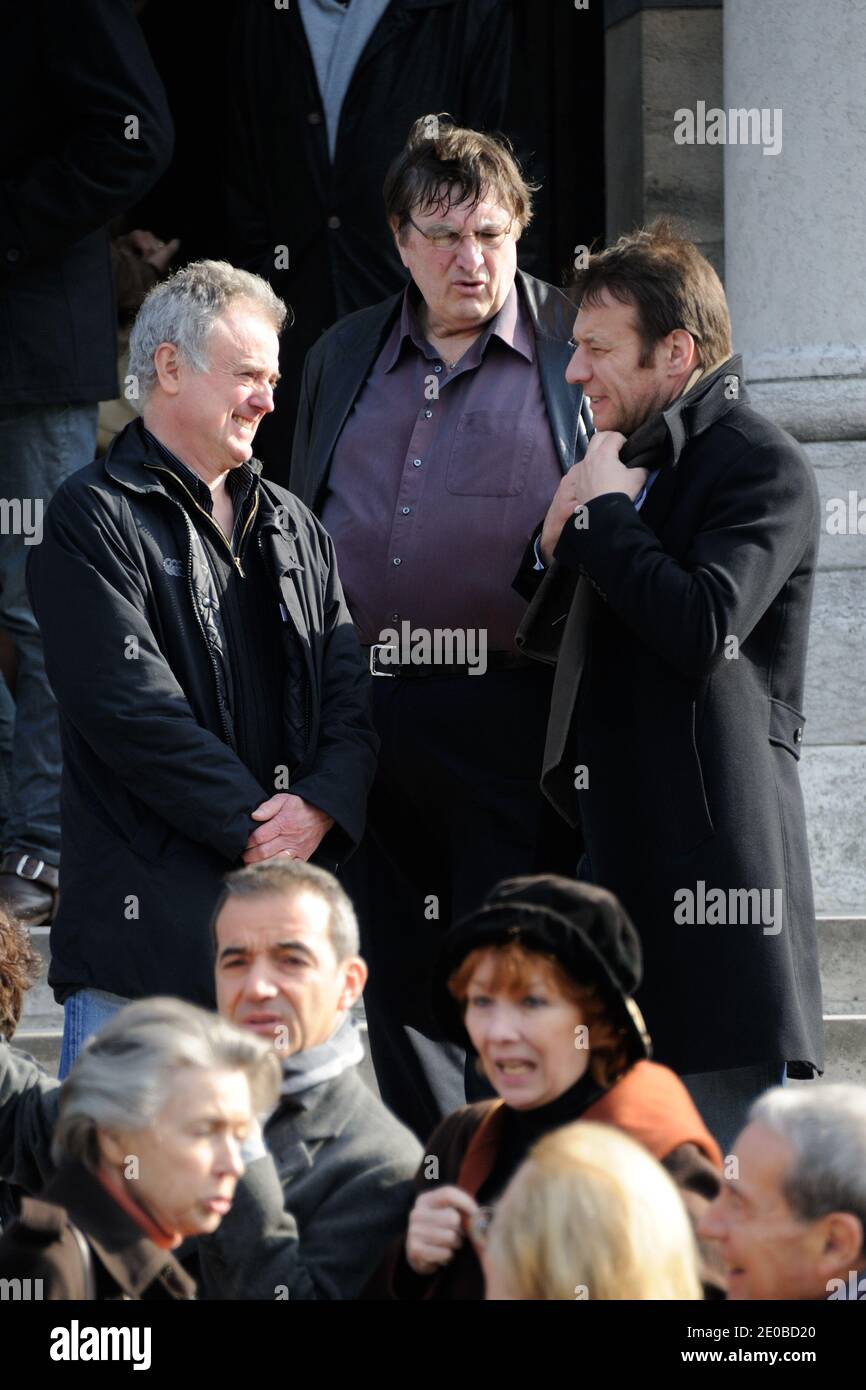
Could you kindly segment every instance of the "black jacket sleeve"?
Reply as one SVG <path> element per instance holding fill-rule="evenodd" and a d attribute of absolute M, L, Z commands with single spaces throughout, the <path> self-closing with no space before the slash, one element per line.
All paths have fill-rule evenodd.
<path fill-rule="evenodd" d="M 173 147 L 173 125 L 164 91 L 129 0 L 76 0 L 75 4 L 38 2 L 39 47 L 42 57 L 41 83 L 64 118 L 57 125 L 56 145 L 19 174 L 0 181 L 0 266 L 7 275 L 24 269 L 33 259 L 46 257 L 85 237 L 140 200 L 169 164 Z"/>
<path fill-rule="evenodd" d="M 198 723 L 182 689 L 160 649 L 149 620 L 147 584 L 122 527 L 112 513 L 94 498 L 86 510 L 68 485 L 57 494 L 46 514 L 42 545 L 34 546 L 27 570 L 31 602 L 42 632 L 47 672 L 62 714 L 132 793 L 181 833 L 214 849 L 232 862 L 239 857 L 254 826 L 249 813 L 269 797 L 234 752 L 219 738 Z"/>
<path fill-rule="evenodd" d="M 570 569 L 584 569 L 612 610 L 650 649 L 686 678 L 703 679 L 724 652 L 725 639 L 735 635 L 743 643 L 798 565 L 813 540 L 818 524 L 818 500 L 814 479 L 799 449 L 767 445 L 737 448 L 731 432 L 732 459 L 719 478 L 686 555 L 680 560 L 670 555 L 625 493 L 607 493 L 588 502 L 586 527 L 564 526 L 554 557 Z"/>
<path fill-rule="evenodd" d="M 361 840 L 365 823 L 367 798 L 374 778 L 379 744 L 372 725 L 370 709 L 369 676 L 363 660 L 356 632 L 341 586 L 333 543 L 321 524 L 311 517 L 324 587 L 324 647 L 319 737 L 315 760 L 311 768 L 292 784 L 291 791 L 328 813 L 337 822 L 320 846 L 332 864 L 341 861 Z"/>

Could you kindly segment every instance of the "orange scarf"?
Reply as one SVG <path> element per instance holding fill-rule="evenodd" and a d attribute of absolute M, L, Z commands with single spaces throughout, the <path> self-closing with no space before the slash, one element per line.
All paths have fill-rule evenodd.
<path fill-rule="evenodd" d="M 640 1143 L 660 1161 L 682 1144 L 694 1143 L 718 1169 L 722 1167 L 722 1156 L 718 1145 L 706 1127 L 689 1094 L 679 1077 L 667 1067 L 644 1060 L 634 1064 L 625 1075 L 585 1110 L 578 1119 L 608 1124 L 628 1134 Z M 494 1167 L 499 1148 L 504 1117 L 504 1101 L 493 1102 L 471 1139 L 458 1172 L 457 1185 L 472 1195 L 477 1193 Z"/>

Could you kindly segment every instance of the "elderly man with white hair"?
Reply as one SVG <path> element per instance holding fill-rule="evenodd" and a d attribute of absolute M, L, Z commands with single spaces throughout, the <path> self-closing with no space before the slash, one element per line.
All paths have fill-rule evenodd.
<path fill-rule="evenodd" d="M 770 1089 L 751 1106 L 748 1123 L 736 1141 L 720 1194 L 698 1223 L 698 1235 L 718 1242 L 728 1271 L 730 1300 L 866 1300 L 866 1088 L 852 1084 Z"/>
<path fill-rule="evenodd" d="M 84 1039 L 127 1000 L 160 992 L 212 1007 L 214 1002 L 209 923 L 224 873 L 233 867 L 286 855 L 335 867 L 360 839 L 377 746 L 367 710 L 367 680 L 329 539 L 305 505 L 262 477 L 251 451 L 256 428 L 272 408 L 285 306 L 263 280 L 222 262 L 193 263 L 150 291 L 132 328 L 129 367 L 142 415 L 119 434 L 105 457 L 78 471 L 58 492 L 46 515 L 43 542 L 31 556 L 27 582 L 44 641 L 47 671 L 59 705 L 63 754 L 61 903 L 51 933 L 51 984 L 66 1013 L 60 1076 L 65 1075 Z"/>

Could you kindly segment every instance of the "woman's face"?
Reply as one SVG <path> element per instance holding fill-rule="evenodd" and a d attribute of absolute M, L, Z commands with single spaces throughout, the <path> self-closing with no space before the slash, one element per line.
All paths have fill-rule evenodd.
<path fill-rule="evenodd" d="M 169 1098 L 150 1128 L 100 1135 L 101 1150 L 110 1177 L 167 1232 L 182 1237 L 209 1233 L 215 1230 L 232 1205 L 236 1184 L 244 1169 L 240 1150 L 253 1122 L 252 1102 L 245 1072 L 188 1068 L 177 1072 Z"/>
<path fill-rule="evenodd" d="M 493 951 L 483 955 L 468 983 L 464 1023 L 487 1076 L 501 1098 L 514 1109 L 529 1110 L 552 1101 L 569 1089 L 587 1070 L 589 1054 L 581 1009 L 562 992 L 551 976 L 542 957 L 530 965 L 525 982 L 518 986 L 493 988 L 497 965 Z"/>

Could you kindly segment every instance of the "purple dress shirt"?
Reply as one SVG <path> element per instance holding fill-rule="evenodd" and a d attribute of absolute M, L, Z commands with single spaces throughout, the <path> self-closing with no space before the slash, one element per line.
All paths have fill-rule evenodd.
<path fill-rule="evenodd" d="M 377 643 L 383 630 L 409 622 L 413 629 L 486 629 L 487 651 L 514 651 L 514 635 L 526 604 L 510 587 L 529 537 L 546 512 L 562 474 L 549 425 L 537 365 L 532 324 L 515 285 L 499 311 L 451 371 L 426 340 L 417 315 L 418 291 L 410 285 L 395 323 L 345 423 L 334 451 L 322 519 L 335 544 L 343 587 L 362 643 Z"/>

